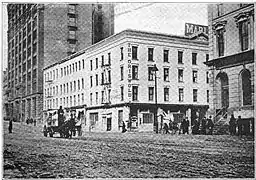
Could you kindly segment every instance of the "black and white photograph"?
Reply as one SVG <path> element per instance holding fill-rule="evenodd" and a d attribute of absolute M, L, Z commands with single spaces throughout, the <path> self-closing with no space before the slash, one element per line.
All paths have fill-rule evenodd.
<path fill-rule="evenodd" d="M 2 166 L 1 179 L 87 179 L 106 178 L 131 179 L 216 178 L 255 178 L 255 129 L 254 119 L 255 105 L 255 70 L 255 5 L 254 1 L 242 2 L 160 2 L 152 1 L 144 2 L 126 1 L 122 2 L 100 1 L 62 1 L 19 1 L 1 2 L 1 97 Z"/>

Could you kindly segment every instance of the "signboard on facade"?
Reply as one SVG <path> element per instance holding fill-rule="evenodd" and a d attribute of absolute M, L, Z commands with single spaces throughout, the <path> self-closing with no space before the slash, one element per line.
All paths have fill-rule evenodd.
<path fill-rule="evenodd" d="M 131 86 L 132 72 L 131 57 L 132 57 L 131 52 L 132 54 L 131 50 L 132 52 L 131 48 L 131 44 L 129 42 L 128 45 L 128 67 L 127 65 L 128 71 L 128 101 L 131 102 L 132 98 L 132 84 Z"/>
<path fill-rule="evenodd" d="M 206 34 L 207 36 L 208 34 L 208 26 L 201 25 L 189 23 L 185 23 L 185 36 L 190 36 L 197 33 L 202 32 Z"/>

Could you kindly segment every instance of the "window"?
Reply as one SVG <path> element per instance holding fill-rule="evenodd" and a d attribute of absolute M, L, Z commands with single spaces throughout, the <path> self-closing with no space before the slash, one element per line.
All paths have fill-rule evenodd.
<path fill-rule="evenodd" d="M 134 80 L 138 80 L 138 66 L 133 65 L 132 68 L 132 79 Z"/>
<path fill-rule="evenodd" d="M 98 69 L 98 58 L 96 58 L 96 69 Z"/>
<path fill-rule="evenodd" d="M 196 65 L 197 63 L 197 53 L 192 53 L 192 65 Z"/>
<path fill-rule="evenodd" d="M 98 86 L 98 74 L 96 74 L 96 86 Z"/>
<path fill-rule="evenodd" d="M 123 53 L 123 47 L 121 47 L 120 50 L 121 56 L 121 60 L 123 60 L 123 56 L 124 58 Z"/>
<path fill-rule="evenodd" d="M 183 82 L 183 69 L 178 69 L 178 82 Z"/>
<path fill-rule="evenodd" d="M 209 103 L 209 90 L 206 91 L 207 97 L 207 103 Z"/>
<path fill-rule="evenodd" d="M 164 62 L 168 62 L 168 60 L 169 50 L 164 50 L 163 52 Z"/>
<path fill-rule="evenodd" d="M 98 104 L 98 92 L 95 93 L 96 97 L 96 104 Z"/>
<path fill-rule="evenodd" d="M 218 53 L 219 56 L 223 56 L 224 54 L 224 30 L 222 29 L 218 30 L 216 32 L 217 43 Z"/>
<path fill-rule="evenodd" d="M 93 69 L 93 63 L 91 59 L 90 62 L 91 72 Z"/>
<path fill-rule="evenodd" d="M 169 81 L 169 68 L 164 68 L 164 81 Z"/>
<path fill-rule="evenodd" d="M 75 5 L 71 4 L 67 5 L 69 6 L 69 13 L 70 13 L 74 14 L 75 12 Z"/>
<path fill-rule="evenodd" d="M 73 62 L 72 65 L 73 72 L 75 72 L 75 67 Z"/>
<path fill-rule="evenodd" d="M 77 67 L 77 62 L 75 62 L 75 69 L 76 73 L 78 68 Z"/>
<path fill-rule="evenodd" d="M 93 85 L 93 79 L 92 78 L 94 77 L 90 76 L 90 87 L 94 86 Z"/>
<path fill-rule="evenodd" d="M 74 100 L 74 106 L 76 106 L 76 95 L 73 96 Z"/>
<path fill-rule="evenodd" d="M 102 61 L 101 66 L 104 66 L 104 55 L 102 55 Z"/>
<path fill-rule="evenodd" d="M 132 86 L 132 100 L 134 101 L 138 101 L 138 86 Z"/>
<path fill-rule="evenodd" d="M 153 58 L 153 53 L 154 49 L 152 48 L 148 48 L 148 61 L 154 61 Z"/>
<path fill-rule="evenodd" d="M 103 104 L 104 100 L 104 91 L 101 91 L 101 96 L 102 94 L 101 98 L 102 97 L 101 101 Z"/>
<path fill-rule="evenodd" d="M 209 81 L 209 72 L 207 70 L 206 75 L 206 82 L 208 85 Z"/>
<path fill-rule="evenodd" d="M 153 123 L 153 113 L 143 113 L 143 123 L 147 124 L 152 123 Z"/>
<path fill-rule="evenodd" d="M 197 102 L 197 89 L 193 89 L 193 102 Z"/>
<path fill-rule="evenodd" d="M 66 76 L 66 67 L 64 67 L 64 76 Z"/>
<path fill-rule="evenodd" d="M 223 15 L 223 4 L 217 4 L 217 16 L 219 16 Z"/>
<path fill-rule="evenodd" d="M 108 89 L 108 101 L 110 104 L 111 100 L 110 102 L 111 98 L 111 89 Z"/>
<path fill-rule="evenodd" d="M 92 97 L 93 99 L 92 95 L 93 96 L 91 92 L 90 94 L 90 105 L 92 105 Z"/>
<path fill-rule="evenodd" d="M 251 79 L 251 75 L 249 70 L 243 70 L 241 74 L 242 86 L 242 99 L 243 103 L 241 104 L 246 105 L 252 105 L 252 90 Z"/>
<path fill-rule="evenodd" d="M 84 104 L 84 93 L 81 94 L 82 104 Z"/>
<path fill-rule="evenodd" d="M 179 102 L 183 102 L 184 100 L 184 89 L 183 88 L 179 88 Z"/>
<path fill-rule="evenodd" d="M 108 70 L 108 82 L 111 83 L 111 70 Z"/>
<path fill-rule="evenodd" d="M 149 87 L 148 90 L 149 97 L 149 101 L 153 101 L 154 97 L 154 87 Z"/>
<path fill-rule="evenodd" d="M 138 47 L 134 46 L 132 46 L 132 59 L 137 60 L 138 59 L 137 56 Z"/>
<path fill-rule="evenodd" d="M 108 63 L 110 66 L 111 62 L 111 53 L 108 53 Z"/>
<path fill-rule="evenodd" d="M 84 89 L 84 79 L 82 77 L 82 89 Z"/>
<path fill-rule="evenodd" d="M 121 95 L 121 101 L 125 100 L 124 99 L 124 87 L 122 86 L 120 87 Z"/>
<path fill-rule="evenodd" d="M 74 91 L 76 91 L 76 81 L 74 81 Z"/>
<path fill-rule="evenodd" d="M 169 88 L 164 88 L 164 101 L 169 101 Z"/>
<path fill-rule="evenodd" d="M 70 82 L 70 92 L 72 92 L 72 82 Z"/>
<path fill-rule="evenodd" d="M 104 83 L 104 73 L 101 73 L 101 85 L 105 84 Z"/>
<path fill-rule="evenodd" d="M 60 94 L 62 94 L 62 85 L 60 85 Z"/>
<path fill-rule="evenodd" d="M 148 79 L 149 81 L 153 81 L 153 76 L 154 78 L 153 74 L 153 71 L 154 67 L 148 67 Z"/>
<path fill-rule="evenodd" d="M 69 30 L 69 39 L 76 39 L 76 31 L 72 30 Z"/>
<path fill-rule="evenodd" d="M 183 64 L 183 52 L 182 51 L 178 51 L 178 62 L 179 64 Z"/>
<path fill-rule="evenodd" d="M 123 125 L 123 110 L 118 110 L 118 127 L 119 131 L 120 129 Z"/>
<path fill-rule="evenodd" d="M 80 90 L 80 80 L 78 80 L 78 90 Z"/>
<path fill-rule="evenodd" d="M 247 21 L 243 21 L 239 23 L 239 34 L 240 38 L 241 50 L 243 51 L 248 49 L 248 42 L 249 44 L 248 39 L 249 39 L 248 34 L 248 23 Z"/>
<path fill-rule="evenodd" d="M 206 62 L 208 62 L 209 58 L 209 54 L 206 54 Z"/>
<path fill-rule="evenodd" d="M 63 77 L 63 68 L 61 68 L 61 77 Z"/>
<path fill-rule="evenodd" d="M 82 67 L 84 70 L 85 66 L 85 63 L 83 58 L 82 63 Z M 71 65 L 70 67 L 70 72 L 71 70 Z"/>
<path fill-rule="evenodd" d="M 80 61 L 78 62 L 79 66 L 79 70 L 81 70 L 81 62 Z"/>
<path fill-rule="evenodd" d="M 195 83 L 197 83 L 197 78 L 198 80 L 197 74 L 198 72 L 194 70 L 192 71 L 193 81 Z"/>
<path fill-rule="evenodd" d="M 66 89 L 66 84 L 64 84 L 63 87 L 63 93 L 65 93 Z"/>
<path fill-rule="evenodd" d="M 121 67 L 120 68 L 120 73 L 121 79 L 122 81 L 124 77 L 122 76 L 124 76 L 123 72 L 124 74 L 123 70 L 123 66 Z"/>

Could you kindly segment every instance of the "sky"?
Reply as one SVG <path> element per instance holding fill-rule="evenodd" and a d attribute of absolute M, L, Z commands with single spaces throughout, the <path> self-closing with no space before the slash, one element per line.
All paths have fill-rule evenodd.
<path fill-rule="evenodd" d="M 191 23 L 196 24 L 207 25 L 207 5 L 202 3 L 115 3 L 115 33 L 121 32 L 126 29 L 133 29 L 145 31 L 150 31 L 154 32 L 171 34 L 178 35 L 184 35 L 185 23 Z M 3 26 L 2 30 L 3 36 L 2 35 L 3 47 L 3 59 L 1 64 L 3 71 L 7 66 L 7 30 L 8 26 L 7 21 L 7 11 L 6 4 L 2 3 L 2 21 Z"/>

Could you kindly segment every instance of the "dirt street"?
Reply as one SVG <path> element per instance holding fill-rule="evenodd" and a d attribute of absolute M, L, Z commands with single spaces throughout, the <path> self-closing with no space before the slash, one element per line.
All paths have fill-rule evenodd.
<path fill-rule="evenodd" d="M 222 178 L 247 177 L 254 178 L 254 142 L 252 138 L 248 137 L 241 138 L 234 136 L 227 136 L 179 135 L 144 133 L 84 133 L 82 137 L 70 139 L 59 138 L 58 135 L 52 138 L 43 136 L 41 127 L 17 123 L 13 123 L 13 134 L 8 134 L 8 123 L 4 121 L 4 178 L 108 178 L 162 178 L 166 177 L 170 178 L 187 177 L 199 178 L 214 177 Z"/>

